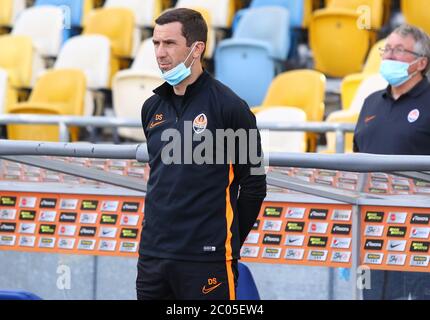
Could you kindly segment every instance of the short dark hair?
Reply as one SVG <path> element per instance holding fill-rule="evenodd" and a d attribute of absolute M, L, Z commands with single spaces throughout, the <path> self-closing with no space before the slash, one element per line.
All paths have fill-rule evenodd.
<path fill-rule="evenodd" d="M 197 11 L 187 8 L 177 8 L 168 10 L 161 14 L 155 21 L 156 24 L 161 25 L 176 22 L 180 22 L 182 25 L 182 34 L 185 38 L 188 47 L 192 45 L 194 42 L 199 41 L 204 42 L 206 45 L 207 39 L 208 27 L 202 15 Z"/>

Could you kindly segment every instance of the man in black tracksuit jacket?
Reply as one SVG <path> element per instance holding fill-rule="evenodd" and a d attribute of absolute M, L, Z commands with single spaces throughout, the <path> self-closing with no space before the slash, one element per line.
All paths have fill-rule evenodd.
<path fill-rule="evenodd" d="M 257 156 L 262 156 L 260 141 L 255 118 L 246 103 L 220 82 L 214 79 L 202 68 L 200 59 L 205 49 L 207 26 L 199 13 L 189 9 L 176 9 L 165 13 L 157 19 L 153 38 L 157 60 L 166 82 L 154 91 L 155 95 L 148 99 L 142 107 L 142 125 L 146 136 L 149 155 L 150 174 L 145 202 L 145 217 L 143 221 L 136 287 L 138 299 L 234 299 L 237 280 L 237 260 L 240 256 L 240 248 L 255 221 L 266 193 L 266 183 L 261 158 L 252 157 L 249 149 L 257 150 Z M 245 132 L 248 140 L 232 139 L 237 142 L 229 159 L 227 153 L 232 150 L 223 144 L 224 150 L 220 149 L 219 142 L 225 142 L 215 133 L 227 129 Z M 242 146 L 247 147 L 245 161 L 239 161 L 244 154 L 238 154 Z M 207 161 L 203 164 L 198 156 L 202 156 Z"/>

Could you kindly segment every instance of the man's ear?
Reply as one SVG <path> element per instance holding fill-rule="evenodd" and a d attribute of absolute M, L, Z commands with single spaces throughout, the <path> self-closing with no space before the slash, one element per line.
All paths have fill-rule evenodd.
<path fill-rule="evenodd" d="M 429 58 L 427 57 L 423 57 L 418 63 L 418 70 L 421 71 L 425 70 L 427 67 L 429 63 Z"/>
<path fill-rule="evenodd" d="M 193 58 L 197 59 L 198 58 L 203 56 L 204 51 L 205 47 L 205 43 L 203 42 L 198 42 L 196 45 L 196 47 L 193 53 Z"/>

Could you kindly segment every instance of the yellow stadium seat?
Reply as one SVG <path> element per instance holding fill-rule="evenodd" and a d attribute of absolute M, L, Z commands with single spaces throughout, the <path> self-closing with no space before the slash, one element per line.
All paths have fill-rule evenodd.
<path fill-rule="evenodd" d="M 314 11 L 320 9 L 320 1 L 318 0 L 301 0 L 305 2 L 304 3 L 303 24 L 302 27 L 306 29 L 307 28 L 308 28 Z"/>
<path fill-rule="evenodd" d="M 326 0 L 326 8 L 334 8 L 349 9 L 360 14 L 360 21 L 368 23 L 369 21 L 371 29 L 377 30 L 381 28 L 384 22 L 384 13 L 385 5 L 384 0 Z"/>
<path fill-rule="evenodd" d="M 31 94 L 28 102 L 13 105 L 8 107 L 6 111 L 9 113 L 18 114 L 26 113 L 39 114 L 64 115 L 82 115 L 84 110 L 84 100 L 86 89 L 86 80 L 85 75 L 81 70 L 67 69 L 61 69 L 57 70 L 51 70 L 47 72 L 39 78 Z M 29 140 L 54 141 L 59 141 L 59 130 L 57 125 L 7 125 L 8 139 Z M 71 128 L 70 132 L 72 141 L 77 141 L 79 132 L 77 128 Z"/>
<path fill-rule="evenodd" d="M 324 111 L 325 85 L 326 79 L 322 73 L 312 70 L 292 70 L 280 74 L 272 81 L 262 105 L 263 106 L 281 106 L 281 105 L 298 107 L 304 110 L 307 116 L 308 121 L 323 121 Z"/>
<path fill-rule="evenodd" d="M 10 26 L 12 22 L 12 14 L 13 4 L 13 0 L 0 0 L 0 25 L 5 26 Z"/>
<path fill-rule="evenodd" d="M 88 15 L 83 33 L 86 34 L 99 34 L 107 36 L 110 39 L 114 55 L 121 57 L 130 57 L 132 52 L 133 35 L 134 25 L 134 15 L 131 10 L 123 8 L 111 8 L 95 9 Z"/>
<path fill-rule="evenodd" d="M 9 85 L 7 88 L 6 98 L 5 105 L 4 105 L 6 109 L 10 106 L 16 104 L 18 101 L 18 96 L 16 91 Z"/>
<path fill-rule="evenodd" d="M 262 104 L 263 108 L 273 106 L 283 106 L 296 107 L 301 109 L 306 113 L 307 121 L 314 122 L 319 122 L 323 120 L 324 112 L 325 87 L 326 79 L 322 73 L 312 70 L 295 70 L 282 73 L 273 80 L 269 88 L 265 98 Z M 315 151 L 316 147 L 316 134 L 308 133 L 309 151 Z M 255 108 L 250 109 L 254 110 Z"/>
<path fill-rule="evenodd" d="M 25 9 L 25 4 L 26 6 L 25 0 L 0 0 L 0 26 L 2 27 L 11 28 L 13 25 L 16 18 L 19 14 L 21 12 Z"/>
<path fill-rule="evenodd" d="M 370 34 L 370 30 L 361 29 L 357 27 L 357 22 L 359 15 L 353 11 L 348 9 L 342 9 L 333 8 L 316 10 L 312 17 L 309 30 L 310 45 L 314 57 L 315 69 L 333 77 L 343 77 L 349 74 L 361 71 L 369 48 Z"/>
<path fill-rule="evenodd" d="M 30 87 L 32 77 L 33 47 L 31 38 L 27 36 L 18 36 L 4 35 L 0 37 L 0 67 L 4 69 L 8 72 L 10 84 L 15 87 Z"/>
<path fill-rule="evenodd" d="M 82 16 L 81 23 L 83 28 L 85 24 L 85 22 L 86 20 L 91 11 L 95 8 L 95 4 L 93 0 L 84 0 L 84 3 Z"/>
<path fill-rule="evenodd" d="M 6 109 L 11 105 L 16 103 L 17 101 L 17 96 L 16 91 L 12 89 L 9 83 L 9 79 L 8 72 L 0 67 L 0 113 L 4 113 L 5 109 Z"/>
<path fill-rule="evenodd" d="M 133 38 L 135 22 L 135 18 L 133 13 L 130 9 L 112 7 L 110 8 L 104 8 L 92 10 L 86 19 L 83 34 L 100 34 L 108 37 L 111 43 L 113 58 L 111 61 L 111 80 L 113 76 L 119 69 L 128 67 L 128 64 L 120 63 L 126 59 L 130 59 L 132 55 L 133 45 Z"/>
<path fill-rule="evenodd" d="M 363 68 L 363 72 L 366 73 L 374 73 L 379 72 L 380 65 L 382 60 L 379 49 L 385 46 L 386 39 L 382 39 L 377 42 L 377 43 L 373 45 L 371 50 L 370 51 L 365 64 Z"/>
<path fill-rule="evenodd" d="M 430 34 L 430 29 L 429 6 L 429 0 L 401 0 L 401 10 L 405 18 L 407 23 L 420 27 L 427 33 Z"/>
<path fill-rule="evenodd" d="M 346 76 L 342 81 L 341 86 L 341 99 L 342 107 L 345 111 L 349 108 L 358 88 L 362 82 L 365 78 L 372 74 L 378 73 L 380 65 L 382 59 L 380 55 L 379 48 L 384 47 L 386 39 L 382 39 L 375 44 L 372 48 L 369 54 L 363 69 L 361 73 L 357 73 Z"/>

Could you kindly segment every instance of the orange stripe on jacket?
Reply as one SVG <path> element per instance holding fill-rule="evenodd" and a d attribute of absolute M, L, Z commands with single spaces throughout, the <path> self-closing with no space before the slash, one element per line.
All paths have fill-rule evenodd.
<path fill-rule="evenodd" d="M 232 237 L 231 227 L 233 222 L 233 211 L 231 203 L 230 194 L 230 187 L 233 181 L 234 177 L 233 165 L 230 163 L 229 176 L 229 183 L 226 189 L 226 221 L 227 233 L 225 245 L 226 254 L 226 267 L 228 279 L 229 291 L 231 300 L 235 300 L 235 295 L 234 276 L 232 270 L 231 262 L 232 258 L 232 247 L 231 243 Z"/>

